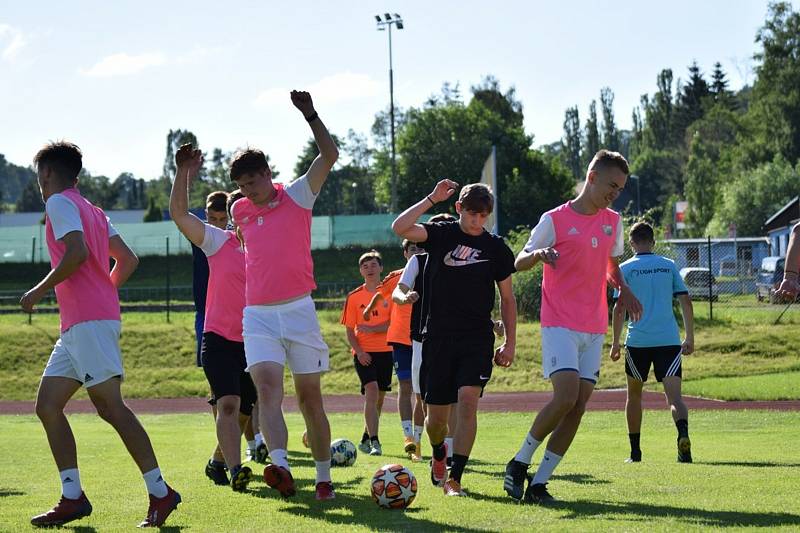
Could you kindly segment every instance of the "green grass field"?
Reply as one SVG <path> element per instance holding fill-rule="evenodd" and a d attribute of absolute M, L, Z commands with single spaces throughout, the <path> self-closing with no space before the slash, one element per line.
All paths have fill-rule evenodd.
<path fill-rule="evenodd" d="M 787 314 L 781 324 L 775 326 L 766 316 L 758 317 L 753 311 L 710 322 L 698 308 L 696 330 L 697 353 L 684 359 L 684 374 L 686 389 L 694 394 L 729 399 L 800 399 L 800 390 L 789 382 L 786 373 L 800 371 L 800 360 L 797 353 L 799 314 Z M 193 312 L 172 313 L 171 322 L 166 324 L 164 313 L 131 313 L 123 314 L 122 349 L 127 377 L 123 387 L 127 397 L 170 397 L 203 396 L 208 388 L 203 372 L 194 366 L 195 356 Z M 34 399 L 39 378 L 58 334 L 58 317 L 54 314 L 33 315 L 32 325 L 27 325 L 27 314 L 0 315 L 0 336 L 4 353 L 0 360 L 0 400 Z M 517 358 L 511 369 L 496 369 L 488 391 L 549 391 L 551 386 L 541 376 L 539 323 L 525 322 L 519 326 Z M 331 371 L 324 378 L 324 392 L 331 394 L 358 393 L 359 385 L 346 342 L 344 329 L 339 323 L 339 310 L 332 309 L 319 312 L 323 335 L 331 350 Z M 623 364 L 604 358 L 600 384 L 601 388 L 623 387 L 625 383 Z M 741 377 L 776 375 L 777 379 L 757 378 L 757 385 Z M 287 372 L 286 386 L 289 391 L 292 385 Z M 657 388 L 651 374 L 650 388 Z M 702 388 L 695 387 L 695 381 L 704 383 Z"/>
<path fill-rule="evenodd" d="M 212 424 L 208 415 L 141 416 L 153 440 L 166 480 L 182 493 L 184 502 L 169 520 L 167 530 L 198 531 L 454 531 L 458 532 L 555 530 L 566 531 L 677 531 L 716 528 L 745 528 L 793 531 L 800 529 L 800 497 L 796 488 L 800 472 L 800 448 L 789 444 L 800 440 L 800 413 L 709 411 L 690 414 L 695 464 L 685 465 L 675 463 L 675 429 L 667 412 L 647 411 L 642 439 L 643 463 L 623 465 L 628 447 L 623 413 L 589 412 L 572 447 L 548 488 L 562 502 L 552 508 L 516 505 L 502 491 L 502 470 L 529 426 L 530 415 L 486 413 L 480 415 L 478 439 L 463 482 L 469 498 L 449 499 L 429 484 L 427 464 L 411 464 L 401 456 L 400 428 L 394 416 L 383 416 L 382 434 L 386 455 L 379 457 L 360 456 L 353 467 L 333 470 L 338 495 L 336 500 L 322 505 L 313 499 L 313 462 L 299 441 L 303 426 L 299 415 L 288 415 L 291 459 L 300 494 L 284 502 L 259 479 L 250 485 L 248 493 L 240 494 L 212 485 L 203 475 L 203 465 L 214 443 Z M 113 430 L 91 414 L 70 416 L 76 434 L 83 485 L 95 508 L 92 517 L 68 525 L 76 531 L 131 531 L 146 513 L 146 495 L 139 473 Z M 31 416 L 0 416 L 0 434 L 15 437 L 0 440 L 0 454 L 6 467 L 0 480 L 0 531 L 30 531 L 29 518 L 55 504 L 60 487 L 41 425 Z M 369 480 L 377 467 L 395 461 L 410 467 L 420 481 L 417 500 L 407 512 L 380 510 L 369 497 Z M 332 415 L 333 436 L 357 439 L 362 423 L 358 414 Z"/>

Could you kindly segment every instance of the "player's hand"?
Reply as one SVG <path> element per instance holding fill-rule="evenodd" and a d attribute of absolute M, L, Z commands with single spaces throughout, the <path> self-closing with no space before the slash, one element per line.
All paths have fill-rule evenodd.
<path fill-rule="evenodd" d="M 415 291 L 409 291 L 409 292 L 405 294 L 404 303 L 407 304 L 412 304 L 416 303 L 419 299 L 419 293 Z"/>
<path fill-rule="evenodd" d="M 510 367 L 513 362 L 515 355 L 515 348 L 504 343 L 499 347 L 495 350 L 494 361 L 496 365 L 503 367 Z"/>
<path fill-rule="evenodd" d="M 313 103 L 310 92 L 294 90 L 290 92 L 290 97 L 293 105 L 302 113 L 305 118 L 312 116 L 315 112 Z"/>
<path fill-rule="evenodd" d="M 505 328 L 503 323 L 502 320 L 495 320 L 497 321 L 493 321 L 493 326 L 494 334 L 499 337 L 504 337 L 505 333 Z"/>
<path fill-rule="evenodd" d="M 359 362 L 362 366 L 368 366 L 371 364 L 372 360 L 371 356 L 367 353 L 363 351 L 359 353 L 358 352 L 356 356 Z"/>
<path fill-rule="evenodd" d="M 459 186 L 457 182 L 447 179 L 443 179 L 438 182 L 429 197 L 434 203 L 442 202 L 447 200 L 455 193 Z"/>
<path fill-rule="evenodd" d="M 681 350 L 682 355 L 691 355 L 694 351 L 694 343 L 693 339 L 688 339 L 688 338 L 682 343 Z"/>
<path fill-rule="evenodd" d="M 557 260 L 560 256 L 559 252 L 555 249 L 551 247 L 535 250 L 534 254 L 540 261 L 549 265 L 555 268 Z"/>
<path fill-rule="evenodd" d="M 198 149 L 194 149 L 192 145 L 187 143 L 180 147 L 175 157 L 177 172 L 187 172 L 190 181 L 196 178 L 204 162 L 203 153 Z"/>
<path fill-rule="evenodd" d="M 612 343 L 609 355 L 612 361 L 616 361 L 620 359 L 621 351 L 621 347 L 619 343 Z"/>
<path fill-rule="evenodd" d="M 642 315 L 643 309 L 641 304 L 627 285 L 623 285 L 620 289 L 620 295 L 618 300 L 630 318 L 632 322 L 639 321 Z"/>
<path fill-rule="evenodd" d="M 35 287 L 25 293 L 20 300 L 20 304 L 23 310 L 28 313 L 32 313 L 34 310 L 34 306 L 39 303 L 43 297 Z"/>
<path fill-rule="evenodd" d="M 797 297 L 798 293 L 800 293 L 800 285 L 796 279 L 795 280 L 784 278 L 775 293 L 775 296 L 780 300 L 786 302 L 793 302 Z"/>

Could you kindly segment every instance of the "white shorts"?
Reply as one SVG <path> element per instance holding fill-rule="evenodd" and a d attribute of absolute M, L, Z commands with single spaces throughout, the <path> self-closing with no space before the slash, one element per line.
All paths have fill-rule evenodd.
<path fill-rule="evenodd" d="M 553 373 L 568 370 L 577 371 L 581 379 L 597 383 L 599 377 L 603 343 L 605 335 L 580 332 L 561 327 L 543 327 L 541 331 L 542 345 L 542 360 L 544 377 L 548 380 Z"/>
<path fill-rule="evenodd" d="M 248 371 L 255 365 L 262 362 L 273 362 L 285 366 L 287 362 L 293 374 L 311 374 L 329 370 L 329 350 L 322 337 L 314 303 L 311 297 L 307 297 L 284 304 L 246 306 L 244 310 L 243 323 L 243 336 Z"/>
<path fill-rule="evenodd" d="M 421 394 L 420 383 L 420 372 L 422 361 L 422 342 L 412 340 L 412 358 L 411 371 L 412 389 L 415 394 Z"/>
<path fill-rule="evenodd" d="M 87 388 L 104 382 L 113 377 L 124 375 L 119 344 L 121 325 L 119 320 L 95 320 L 75 324 L 62 334 L 55 344 L 43 373 L 43 377 L 65 377 L 79 381 Z"/>

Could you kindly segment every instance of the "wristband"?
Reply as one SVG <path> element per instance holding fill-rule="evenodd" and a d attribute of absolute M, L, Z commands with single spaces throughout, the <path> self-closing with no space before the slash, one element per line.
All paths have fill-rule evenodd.
<path fill-rule="evenodd" d="M 319 118 L 318 114 L 316 111 L 310 116 L 305 118 L 309 123 Z"/>
<path fill-rule="evenodd" d="M 435 206 L 436 202 L 435 202 L 431 199 L 430 195 L 427 195 L 426 198 L 432 204 L 430 205 Z"/>

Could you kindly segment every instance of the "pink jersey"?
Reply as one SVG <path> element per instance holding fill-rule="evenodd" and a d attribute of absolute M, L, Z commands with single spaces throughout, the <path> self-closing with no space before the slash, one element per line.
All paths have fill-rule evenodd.
<path fill-rule="evenodd" d="M 73 274 L 54 288 L 60 312 L 61 331 L 64 332 L 77 323 L 95 320 L 120 320 L 120 310 L 118 292 L 110 277 L 109 234 L 109 223 L 103 211 L 81 196 L 75 187 L 59 193 L 75 205 L 80 216 L 80 227 L 76 226 L 70 229 L 82 231 L 84 240 L 89 253 L 88 257 Z M 48 211 L 54 203 L 49 198 L 46 207 L 46 240 L 53 269 L 57 266 L 66 252 L 66 245 L 59 240 L 64 234 L 54 232 Z"/>
<path fill-rule="evenodd" d="M 316 288 L 313 273 L 313 264 L 310 251 L 311 239 L 312 207 L 316 196 L 311 191 L 307 178 L 303 176 L 285 187 L 275 183 L 276 195 L 272 201 L 264 205 L 257 205 L 247 198 L 240 199 L 233 205 L 232 212 L 235 223 L 240 227 L 245 243 L 246 281 L 246 305 L 266 305 L 295 298 L 311 292 Z"/>
<path fill-rule="evenodd" d="M 242 329 L 243 311 L 245 304 L 245 257 L 235 232 L 222 230 L 207 224 L 205 238 L 200 248 L 207 256 L 209 267 L 209 275 L 205 309 L 204 332 L 213 332 L 231 341 L 243 342 Z"/>
<path fill-rule="evenodd" d="M 546 263 L 543 268 L 541 319 L 541 327 L 562 327 L 583 333 L 605 334 L 608 326 L 608 313 L 606 291 L 608 258 L 621 255 L 623 251 L 622 221 L 619 214 L 610 209 L 604 209 L 593 215 L 583 215 L 575 211 L 568 202 L 542 215 L 525 248 L 526 252 L 547 247 L 554 247 L 560 253 L 554 268 Z"/>

